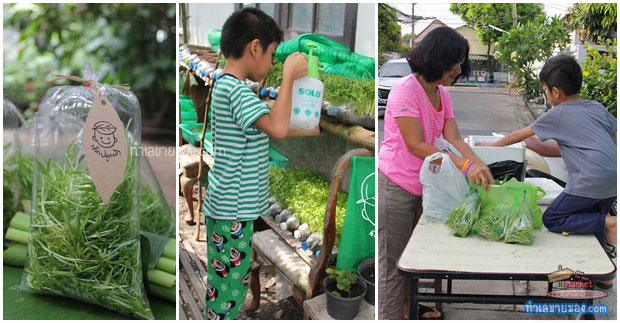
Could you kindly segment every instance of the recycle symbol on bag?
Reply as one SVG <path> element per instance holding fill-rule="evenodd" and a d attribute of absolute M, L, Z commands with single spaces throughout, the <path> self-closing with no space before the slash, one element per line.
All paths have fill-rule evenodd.
<path fill-rule="evenodd" d="M 360 187 L 360 193 L 361 199 L 356 202 L 358 204 L 363 204 L 362 214 L 362 218 L 368 222 L 374 227 L 368 234 L 372 237 L 376 236 L 375 235 L 375 225 L 374 220 L 371 220 L 368 213 L 371 212 L 374 216 L 375 198 L 374 186 L 375 180 L 375 173 L 373 172 L 366 177 L 363 181 Z M 368 210 L 371 206 L 373 210 Z"/>

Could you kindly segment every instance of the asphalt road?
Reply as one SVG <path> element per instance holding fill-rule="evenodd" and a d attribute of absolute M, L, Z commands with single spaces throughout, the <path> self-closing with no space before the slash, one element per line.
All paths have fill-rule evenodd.
<path fill-rule="evenodd" d="M 495 132 L 508 132 L 516 130 L 527 125 L 533 121 L 522 101 L 520 97 L 514 94 L 510 94 L 507 88 L 451 87 L 447 87 L 450 94 L 457 125 L 463 137 L 470 135 L 489 135 Z M 384 119 L 378 119 L 379 145 L 383 140 Z"/>

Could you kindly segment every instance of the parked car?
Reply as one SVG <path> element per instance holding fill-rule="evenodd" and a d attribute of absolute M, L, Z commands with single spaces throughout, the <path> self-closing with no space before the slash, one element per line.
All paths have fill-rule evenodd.
<path fill-rule="evenodd" d="M 399 79 L 412 73 L 409 64 L 405 58 L 400 58 L 402 59 L 390 60 L 383 64 L 380 69 L 378 75 L 378 117 L 382 118 L 385 112 L 388 95 L 392 87 Z"/>

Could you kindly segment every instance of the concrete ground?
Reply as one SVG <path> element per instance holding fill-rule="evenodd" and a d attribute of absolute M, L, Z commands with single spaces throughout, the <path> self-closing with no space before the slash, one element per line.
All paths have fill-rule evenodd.
<path fill-rule="evenodd" d="M 535 319 L 564 320 L 577 318 L 577 315 L 557 314 L 529 314 L 525 313 L 523 305 L 471 304 L 454 304 L 443 304 L 443 311 L 446 320 L 516 320 Z M 468 280 L 460 280 L 458 281 L 453 281 L 453 293 L 472 294 L 535 295 L 540 296 L 545 295 L 547 288 L 546 282 L 531 282 L 521 281 L 490 281 Z M 609 313 L 605 315 L 596 315 L 595 318 L 599 320 L 617 320 L 617 289 L 615 285 L 612 289 L 608 291 L 608 296 L 594 301 L 594 304 L 600 304 L 607 305 Z M 446 289 L 446 283 L 444 282 L 444 292 Z M 435 304 L 426 304 L 433 306 Z M 572 301 L 567 300 L 567 303 Z M 427 292 L 434 292 L 430 290 Z"/>
<path fill-rule="evenodd" d="M 489 135 L 495 132 L 507 132 L 516 130 L 527 125 L 533 121 L 533 118 L 525 106 L 520 96 L 516 95 L 514 90 L 503 88 L 461 87 L 447 87 L 450 94 L 456 121 L 461 134 L 464 137 L 470 135 Z M 377 134 L 379 146 L 383 140 L 384 136 L 384 119 L 379 117 L 378 122 Z"/>
<path fill-rule="evenodd" d="M 489 135 L 494 131 L 507 132 L 519 129 L 534 121 L 531 111 L 538 115 L 542 114 L 544 107 L 531 105 L 532 111 L 526 107 L 520 96 L 506 88 L 447 87 L 450 93 L 456 120 L 462 136 L 473 135 Z M 485 319 L 483 320 L 551 319 L 556 320 L 575 319 L 576 315 L 559 315 L 525 314 L 523 305 L 495 305 L 473 304 L 443 304 L 444 319 L 463 320 Z M 546 282 L 530 282 L 529 287 L 527 282 L 517 281 L 495 281 L 462 280 L 453 282 L 453 293 L 520 295 L 542 295 L 546 293 L 547 286 Z M 609 313 L 605 315 L 597 315 L 596 319 L 617 320 L 617 295 L 616 278 L 613 287 L 608 291 L 608 296 L 594 301 L 595 304 L 603 304 L 608 306 Z M 378 143 L 383 141 L 384 119 L 380 118 L 378 122 Z M 444 292 L 446 287 L 444 281 Z"/>

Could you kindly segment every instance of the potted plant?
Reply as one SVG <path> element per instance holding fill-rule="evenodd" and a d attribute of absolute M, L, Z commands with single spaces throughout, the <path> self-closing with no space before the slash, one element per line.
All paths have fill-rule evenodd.
<path fill-rule="evenodd" d="M 375 258 L 370 258 L 361 262 L 358 266 L 358 273 L 360 278 L 365 284 L 367 288 L 367 291 L 364 298 L 368 303 L 374 305 L 375 297 Z"/>
<path fill-rule="evenodd" d="M 366 286 L 363 281 L 357 279 L 357 275 L 345 269 L 337 270 L 327 267 L 326 272 L 329 276 L 324 279 L 323 286 L 326 293 L 326 299 L 327 311 L 330 316 L 336 319 L 352 320 L 357 315 L 362 299 L 366 292 Z"/>

